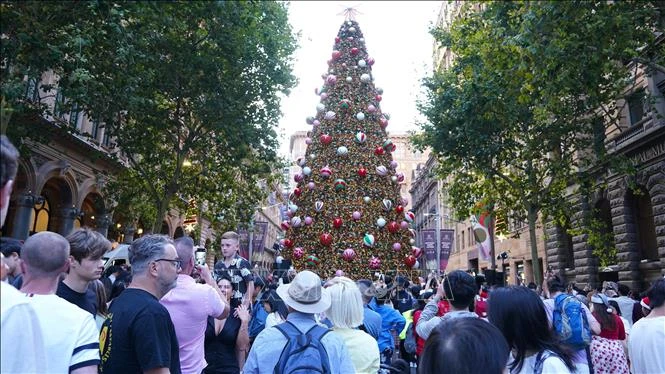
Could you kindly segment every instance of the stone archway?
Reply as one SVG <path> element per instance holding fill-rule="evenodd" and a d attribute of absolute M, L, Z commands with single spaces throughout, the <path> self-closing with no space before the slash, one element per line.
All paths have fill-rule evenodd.
<path fill-rule="evenodd" d="M 32 224 L 30 229 L 31 233 L 44 231 L 44 213 L 43 209 L 48 206 L 46 230 L 60 233 L 62 235 L 67 235 L 72 231 L 79 216 L 78 211 L 74 205 L 74 198 L 72 189 L 67 181 L 60 177 L 52 177 L 46 181 L 40 192 L 40 196 L 35 203 L 33 214 Z"/>
<path fill-rule="evenodd" d="M 106 212 L 104 200 L 102 196 L 94 191 L 86 195 L 81 205 L 81 213 L 80 224 L 83 226 L 96 229 L 103 225 L 108 228 L 108 224 L 104 222 Z"/>

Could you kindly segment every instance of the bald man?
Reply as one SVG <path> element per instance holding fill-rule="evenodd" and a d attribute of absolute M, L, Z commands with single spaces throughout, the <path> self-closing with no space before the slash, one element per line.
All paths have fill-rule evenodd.
<path fill-rule="evenodd" d="M 22 265 L 24 276 L 24 280 L 21 291 L 27 294 L 41 324 L 46 352 L 46 372 L 95 373 L 100 362 L 99 351 L 99 332 L 92 315 L 56 295 L 60 275 L 68 269 L 70 252 L 69 242 L 59 234 L 45 231 L 35 234 L 26 240 L 22 249 Z"/>

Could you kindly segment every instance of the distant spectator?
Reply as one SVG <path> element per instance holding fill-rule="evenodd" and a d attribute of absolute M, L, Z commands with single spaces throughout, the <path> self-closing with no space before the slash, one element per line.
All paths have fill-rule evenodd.
<path fill-rule="evenodd" d="M 359 279 L 356 283 L 361 293 L 363 301 L 363 322 L 359 327 L 359 329 L 365 331 L 376 340 L 378 341 L 382 326 L 382 320 L 381 315 L 369 308 L 369 303 L 373 300 L 376 295 L 376 291 L 375 287 L 371 281 L 367 279 Z"/>
<path fill-rule="evenodd" d="M 254 289 L 252 299 L 251 317 L 249 327 L 249 332 L 250 342 L 252 342 L 256 337 L 265 327 L 266 320 L 268 315 L 263 305 L 263 301 L 268 292 L 266 285 L 266 281 L 260 276 L 254 276 Z"/>
<path fill-rule="evenodd" d="M 286 321 L 288 314 L 288 310 L 285 303 L 283 301 L 275 291 L 271 290 L 270 292 L 266 294 L 264 299 L 262 303 L 264 309 L 268 314 L 266 318 L 265 324 L 265 328 L 269 328 Z"/>
<path fill-rule="evenodd" d="M 627 320 L 628 324 L 624 327 L 629 331 L 633 324 L 631 316 L 632 316 L 633 307 L 635 303 L 635 301 L 629 297 L 631 292 L 629 287 L 623 284 L 618 284 L 618 292 L 619 296 L 611 298 L 609 299 L 616 301 L 619 307 L 621 316 L 627 316 Z"/>
<path fill-rule="evenodd" d="M 478 373 L 503 374 L 510 351 L 509 346 L 501 332 L 493 325 L 477 318 L 457 318 L 444 321 L 435 327 L 425 345 L 419 367 L 419 374 L 473 374 Z"/>
<path fill-rule="evenodd" d="M 392 288 L 385 285 L 376 288 L 376 305 L 372 309 L 381 315 L 382 323 L 382 329 L 378 341 L 379 349 L 381 356 L 381 364 L 390 365 L 396 345 L 393 336 L 393 331 L 397 333 L 401 332 L 406 323 L 405 318 L 396 310 L 392 306 L 390 302 Z"/>
<path fill-rule="evenodd" d="M 457 270 L 448 274 L 443 280 L 437 290 L 436 294 L 432 299 L 425 307 L 416 326 L 416 331 L 423 339 L 427 339 L 435 327 L 442 321 L 449 319 L 457 318 L 478 317 L 470 308 L 474 302 L 476 293 L 476 283 L 474 277 L 463 271 Z M 451 310 L 441 317 L 436 316 L 439 309 L 438 302 L 444 298 L 448 299 L 451 306 Z"/>
<path fill-rule="evenodd" d="M 665 279 L 659 279 L 651 286 L 647 292 L 647 296 L 649 303 L 650 313 L 633 325 L 629 338 L 629 354 L 633 373 L 665 373 L 665 356 L 663 353 L 663 347 L 665 347 Z"/>
<path fill-rule="evenodd" d="M 627 359 L 624 351 L 622 341 L 626 340 L 625 328 L 619 316 L 615 315 L 607 297 L 605 294 L 599 293 L 591 297 L 592 307 L 594 317 L 598 320 L 601 326 L 601 332 L 599 336 L 594 336 L 590 348 L 592 363 L 595 372 L 603 373 L 629 374 L 629 369 Z"/>
<path fill-rule="evenodd" d="M 8 237 L 0 237 L 0 252 L 4 255 L 5 259 L 5 263 L 7 267 L 7 281 L 9 284 L 13 284 L 17 276 L 21 275 L 20 257 L 22 242 L 16 239 Z"/>
<path fill-rule="evenodd" d="M 420 357 L 424 348 L 425 340 L 417 334 L 417 326 L 422 312 L 427 303 L 431 300 L 434 295 L 431 291 L 427 291 L 420 296 L 418 300 L 418 305 L 417 305 L 413 315 L 413 321 L 414 327 L 413 331 L 416 336 L 416 357 Z"/>

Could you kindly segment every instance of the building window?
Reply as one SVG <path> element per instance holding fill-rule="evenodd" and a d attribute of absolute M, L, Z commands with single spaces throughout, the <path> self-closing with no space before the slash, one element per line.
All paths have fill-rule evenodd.
<path fill-rule="evenodd" d="M 28 100 L 35 102 L 40 102 L 39 87 L 37 78 L 29 78 L 27 82 L 27 86 L 25 98 Z"/>
<path fill-rule="evenodd" d="M 643 260 L 656 261 L 659 259 L 658 253 L 657 238 L 655 228 L 653 211 L 650 194 L 645 188 L 640 188 L 640 193 L 629 192 L 628 199 L 636 225 L 637 243 L 641 259 Z"/>
<path fill-rule="evenodd" d="M 74 128 L 77 129 L 79 128 L 79 122 L 81 111 L 80 106 L 79 108 L 78 104 L 74 103 L 69 114 L 69 125 Z"/>
<path fill-rule="evenodd" d="M 92 134 L 90 134 L 93 139 L 97 140 L 99 131 L 99 120 L 93 120 L 92 122 L 91 133 Z"/>
<path fill-rule="evenodd" d="M 110 138 L 108 128 L 105 128 L 104 134 L 103 136 L 102 145 L 108 147 L 110 143 Z"/>
<path fill-rule="evenodd" d="M 56 95 L 53 112 L 55 117 L 57 117 L 62 118 L 63 114 L 62 109 L 63 111 L 63 107 L 65 104 L 65 98 L 61 91 L 62 90 L 59 90 Z"/>
<path fill-rule="evenodd" d="M 42 200 L 38 201 L 34 206 L 31 219 L 32 223 L 31 228 L 31 233 L 35 233 L 49 230 L 50 211 L 50 207 L 49 203 L 47 199 L 42 197 Z"/>
<path fill-rule="evenodd" d="M 604 121 L 600 118 L 596 118 L 593 122 L 593 131 L 594 137 L 593 144 L 593 148 L 596 154 L 596 155 L 600 155 L 604 154 L 605 148 L 605 141 L 606 137 Z"/>
<path fill-rule="evenodd" d="M 627 98 L 630 120 L 630 124 L 631 126 L 636 124 L 643 119 L 644 115 L 644 110 L 645 102 L 644 91 L 640 90 Z"/>

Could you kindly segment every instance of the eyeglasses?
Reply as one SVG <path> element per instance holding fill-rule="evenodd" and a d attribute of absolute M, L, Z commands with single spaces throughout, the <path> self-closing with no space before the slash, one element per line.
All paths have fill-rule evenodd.
<path fill-rule="evenodd" d="M 169 262 L 175 265 L 176 268 L 179 269 L 181 268 L 181 261 L 177 259 L 158 259 L 153 262 L 165 261 Z"/>

